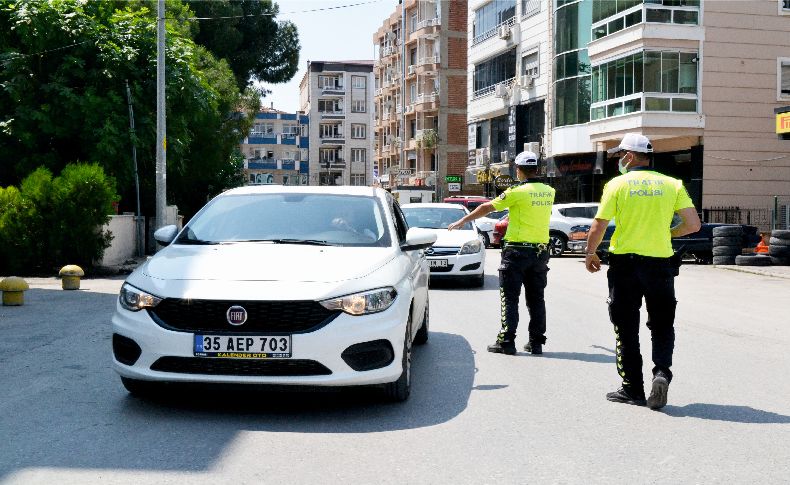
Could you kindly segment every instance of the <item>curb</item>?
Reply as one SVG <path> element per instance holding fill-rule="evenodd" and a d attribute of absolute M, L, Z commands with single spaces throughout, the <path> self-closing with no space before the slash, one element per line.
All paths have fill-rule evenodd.
<path fill-rule="evenodd" d="M 715 268 L 731 271 L 778 278 L 785 279 L 790 279 L 790 272 L 775 272 L 764 269 L 757 269 L 755 267 L 728 265 L 711 265 Z"/>

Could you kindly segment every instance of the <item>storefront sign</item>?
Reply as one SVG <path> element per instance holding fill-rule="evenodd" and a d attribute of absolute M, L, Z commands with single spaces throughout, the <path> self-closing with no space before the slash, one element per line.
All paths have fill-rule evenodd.
<path fill-rule="evenodd" d="M 503 189 L 507 189 L 515 184 L 515 180 L 509 175 L 498 175 L 494 180 L 494 184 L 496 188 Z"/>
<path fill-rule="evenodd" d="M 790 134 L 790 111 L 782 113 L 776 114 L 776 133 L 780 135 L 785 134 Z"/>
<path fill-rule="evenodd" d="M 513 160 L 517 153 L 516 133 L 517 115 L 517 106 L 511 106 L 509 111 L 508 122 L 508 143 L 507 147 L 508 155 L 508 161 Z"/>
<path fill-rule="evenodd" d="M 448 191 L 451 192 L 460 192 L 461 190 L 461 183 L 448 183 Z"/>
<path fill-rule="evenodd" d="M 462 176 L 458 175 L 447 175 L 445 178 L 446 182 L 451 183 L 461 183 L 462 181 Z"/>

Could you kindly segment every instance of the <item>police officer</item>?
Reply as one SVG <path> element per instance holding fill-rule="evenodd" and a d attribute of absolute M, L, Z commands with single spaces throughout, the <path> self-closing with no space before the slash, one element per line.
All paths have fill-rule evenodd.
<path fill-rule="evenodd" d="M 617 367 L 623 387 L 606 395 L 609 401 L 639 405 L 648 405 L 652 410 L 666 406 L 668 386 L 672 378 L 671 368 L 674 345 L 674 323 L 676 304 L 674 282 L 680 255 L 673 256 L 671 239 L 698 231 L 701 225 L 698 215 L 681 181 L 656 172 L 650 168 L 650 154 L 654 150 L 648 139 L 640 134 L 630 133 L 625 135 L 618 147 L 610 150 L 610 154 L 619 154 L 619 175 L 605 185 L 600 206 L 588 234 L 588 244 L 585 260 L 586 269 L 592 273 L 600 271 L 600 260 L 596 253 L 609 221 L 615 219 L 616 227 L 611 239 L 608 276 L 610 318 L 615 328 Z M 653 377 L 650 396 L 645 398 L 639 342 L 640 308 L 644 297 L 648 315 L 647 327 L 651 330 L 652 343 Z M 679 225 L 669 228 L 675 212 L 683 219 Z"/>
<path fill-rule="evenodd" d="M 473 212 L 447 227 L 452 230 L 496 210 L 509 209 L 509 222 L 503 245 L 499 274 L 501 309 L 501 330 L 495 343 L 487 347 L 488 352 L 516 355 L 515 340 L 519 317 L 518 310 L 521 287 L 525 287 L 527 306 L 530 315 L 529 328 L 529 340 L 523 349 L 533 354 L 542 354 L 542 346 L 545 342 L 546 318 L 544 291 L 547 284 L 548 261 L 549 221 L 555 192 L 553 188 L 540 182 L 535 178 L 538 174 L 538 158 L 536 154 L 524 151 L 515 158 L 517 177 L 520 183 L 508 189 L 497 198 L 479 206 Z"/>

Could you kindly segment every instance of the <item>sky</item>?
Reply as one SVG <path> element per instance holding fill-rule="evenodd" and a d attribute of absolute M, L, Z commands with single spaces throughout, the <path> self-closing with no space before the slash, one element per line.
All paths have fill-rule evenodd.
<path fill-rule="evenodd" d="M 374 60 L 373 34 L 398 5 L 398 0 L 276 0 L 281 12 L 277 20 L 289 20 L 295 23 L 298 29 L 301 47 L 299 65 L 299 70 L 290 82 L 279 84 L 263 84 L 264 87 L 272 91 L 263 101 L 263 106 L 268 107 L 273 103 L 275 108 L 287 112 L 294 112 L 299 109 L 299 84 L 305 72 L 307 61 Z M 333 7 L 360 3 L 367 4 L 314 12 L 304 12 L 312 9 Z"/>

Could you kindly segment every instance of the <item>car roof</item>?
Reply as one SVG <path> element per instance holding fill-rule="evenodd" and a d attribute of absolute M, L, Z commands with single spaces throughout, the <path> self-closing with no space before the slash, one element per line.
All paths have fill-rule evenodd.
<path fill-rule="evenodd" d="M 410 203 L 401 205 L 402 208 L 435 208 L 460 209 L 464 209 L 464 207 L 457 204 L 449 203 Z"/>
<path fill-rule="evenodd" d="M 386 192 L 380 188 L 357 186 L 297 186 L 275 185 L 251 185 L 230 189 L 219 195 L 241 195 L 264 194 L 274 194 L 285 193 L 341 195 L 368 196 L 374 196 L 383 197 Z"/>

